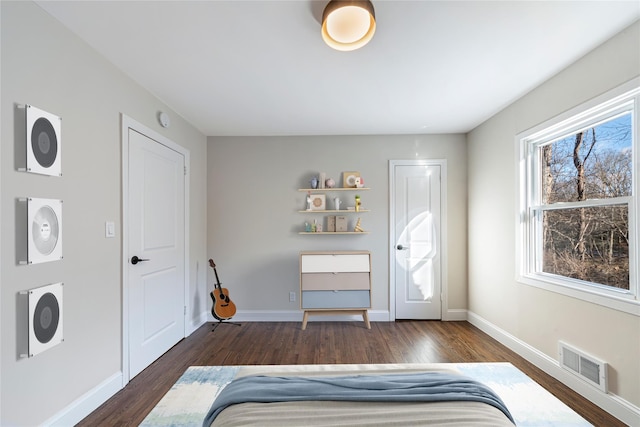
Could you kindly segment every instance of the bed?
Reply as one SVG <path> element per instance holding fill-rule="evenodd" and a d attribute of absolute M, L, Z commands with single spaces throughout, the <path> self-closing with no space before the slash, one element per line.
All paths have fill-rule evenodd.
<path fill-rule="evenodd" d="M 513 427 L 514 423 L 508 409 L 496 394 L 483 384 L 464 376 L 456 369 L 434 365 L 389 365 L 322 365 L 248 366 L 239 368 L 234 378 L 218 395 L 203 422 L 205 427 L 260 426 L 363 426 L 403 426 L 428 425 Z"/>

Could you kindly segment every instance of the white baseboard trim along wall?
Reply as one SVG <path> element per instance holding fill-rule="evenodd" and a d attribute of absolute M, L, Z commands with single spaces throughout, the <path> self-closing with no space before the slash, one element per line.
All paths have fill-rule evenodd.
<path fill-rule="evenodd" d="M 241 322 L 302 322 L 303 312 L 300 310 L 281 311 L 255 310 L 238 310 L 232 321 Z M 317 316 L 311 315 L 308 322 L 317 321 L 362 321 L 362 316 L 358 315 L 322 316 Z M 467 309 L 450 309 L 445 311 L 442 320 L 447 321 L 467 321 Z M 387 310 L 368 310 L 369 318 L 371 322 L 390 322 L 390 312 Z M 208 321 L 215 321 L 210 315 Z"/>
<path fill-rule="evenodd" d="M 557 379 L 584 397 L 627 424 L 631 426 L 637 424 L 640 417 L 640 408 L 612 393 L 605 393 L 593 387 L 561 368 L 559 362 L 515 337 L 472 312 L 468 312 L 468 321 L 472 324 L 553 377 Z"/>
<path fill-rule="evenodd" d="M 41 425 L 46 426 L 56 426 L 65 427 L 75 425 L 87 416 L 123 388 L 123 376 L 122 371 L 114 374 L 76 400 L 71 404 Z"/>
<path fill-rule="evenodd" d="M 444 321 L 467 321 L 467 310 L 465 309 L 448 309 L 442 319 Z"/>
<path fill-rule="evenodd" d="M 210 320 L 211 314 L 208 312 L 201 312 L 200 314 L 194 317 L 191 321 L 189 325 L 190 330 L 189 328 L 186 332 L 186 336 L 189 336 L 205 323 L 212 320 Z"/>
<path fill-rule="evenodd" d="M 303 314 L 302 310 L 294 310 L 286 311 L 280 310 L 276 311 L 262 310 L 238 310 L 236 314 L 230 321 L 237 322 L 302 322 Z M 364 321 L 361 315 L 340 315 L 333 316 L 325 315 L 319 316 L 309 315 L 309 322 L 318 321 Z M 369 319 L 373 322 L 389 322 L 389 312 L 386 310 L 368 310 Z M 211 317 L 208 321 L 215 321 Z"/>

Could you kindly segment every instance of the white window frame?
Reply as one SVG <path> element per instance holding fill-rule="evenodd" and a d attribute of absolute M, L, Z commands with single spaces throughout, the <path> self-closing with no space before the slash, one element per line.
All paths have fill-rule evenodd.
<path fill-rule="evenodd" d="M 640 102 L 640 76 L 625 84 L 543 123 L 516 136 L 517 175 L 518 183 L 516 226 L 516 280 L 520 283 L 537 287 L 601 305 L 624 312 L 640 316 L 640 230 L 640 220 L 637 215 L 640 211 Z M 537 192 L 541 184 L 535 184 L 539 160 L 536 155 L 537 148 L 558 138 L 596 125 L 629 110 L 632 110 L 633 133 L 632 137 L 633 157 L 632 196 L 576 203 L 570 202 L 556 204 L 563 208 L 611 205 L 627 205 L 629 210 L 629 290 L 615 288 L 542 272 L 541 266 L 535 263 L 541 259 L 541 232 L 537 226 L 541 221 L 535 217 L 551 207 L 541 208 Z"/>

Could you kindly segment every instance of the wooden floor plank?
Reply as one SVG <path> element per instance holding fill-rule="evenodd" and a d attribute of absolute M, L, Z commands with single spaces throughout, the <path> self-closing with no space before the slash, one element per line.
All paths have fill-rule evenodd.
<path fill-rule="evenodd" d="M 472 325 L 466 322 L 414 321 L 372 322 L 370 331 L 360 322 L 320 322 L 309 322 L 306 330 L 302 331 L 300 323 L 288 322 L 252 322 L 241 325 L 221 324 L 212 332 L 212 324 L 203 325 L 190 336 L 183 340 L 137 376 L 124 388 L 77 425 L 81 427 L 101 425 L 118 426 L 137 426 L 185 371 L 189 366 L 228 365 L 382 363 L 457 363 L 480 362 L 510 362 L 549 391 L 595 426 L 624 427 L 623 423 L 528 362 Z"/>

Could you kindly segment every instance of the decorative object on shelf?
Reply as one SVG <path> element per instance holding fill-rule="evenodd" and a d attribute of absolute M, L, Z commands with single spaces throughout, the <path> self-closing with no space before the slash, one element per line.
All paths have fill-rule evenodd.
<path fill-rule="evenodd" d="M 364 179 L 361 177 L 357 177 L 356 176 L 355 181 L 356 188 L 363 188 L 364 186 Z"/>
<path fill-rule="evenodd" d="M 327 232 L 335 232 L 336 230 L 336 216 L 331 215 L 327 217 Z"/>
<path fill-rule="evenodd" d="M 340 208 L 341 200 L 337 197 L 335 197 L 334 200 L 334 209 L 336 210 L 340 210 Z"/>
<path fill-rule="evenodd" d="M 361 176 L 359 172 L 343 172 L 343 188 L 356 188 L 356 178 Z"/>
<path fill-rule="evenodd" d="M 336 228 L 335 231 L 338 232 L 346 232 L 347 230 L 347 217 L 345 216 L 337 216 L 335 217 L 336 225 L 335 223 Z"/>
<path fill-rule="evenodd" d="M 326 198 L 325 194 L 312 194 L 309 196 L 311 200 L 311 210 L 326 210 Z"/>
<path fill-rule="evenodd" d="M 341 187 L 337 187 L 330 189 L 326 188 L 322 189 L 314 189 L 306 187 L 304 188 L 298 188 L 297 191 L 302 192 L 321 193 L 325 192 L 340 192 L 340 193 L 349 191 L 354 192 L 371 190 L 372 189 L 367 187 L 359 188 L 353 187 L 347 188 Z"/>
<path fill-rule="evenodd" d="M 356 224 L 354 228 L 354 232 L 364 232 L 364 230 L 361 226 L 361 218 L 358 218 Z"/>
<path fill-rule="evenodd" d="M 318 188 L 323 189 L 325 188 L 326 173 L 324 172 L 320 172 L 319 175 L 319 179 Z"/>
<path fill-rule="evenodd" d="M 327 180 L 326 178 L 325 184 L 326 188 L 334 188 L 335 186 L 335 182 L 332 178 L 328 178 Z"/>
<path fill-rule="evenodd" d="M 315 189 L 319 188 L 318 187 L 318 178 L 314 176 L 309 182 L 310 184 L 310 188 Z"/>
<path fill-rule="evenodd" d="M 330 188 L 336 183 L 330 178 L 325 178 L 325 187 L 321 188 L 319 179 L 316 188 L 298 188 L 298 192 L 306 192 L 306 206 L 297 212 L 302 213 L 309 213 L 317 219 L 309 218 L 305 220 L 303 228 L 297 232 L 302 235 L 365 235 L 371 232 L 363 230 L 354 231 L 355 217 L 349 220 L 348 216 L 356 212 L 354 196 L 360 197 L 361 192 L 371 188 L 341 187 Z M 352 181 L 355 185 L 355 179 L 360 177 L 360 172 L 347 172 L 347 181 Z M 370 211 L 358 205 L 358 213 Z M 345 200 L 351 200 L 351 203 L 345 203 Z M 310 179 L 310 185 L 315 183 Z M 336 213 L 339 215 L 326 215 Z M 353 175 L 353 179 L 349 178 Z"/>
<path fill-rule="evenodd" d="M 355 211 L 358 212 L 360 211 L 361 204 L 361 200 L 359 195 L 355 195 Z"/>

